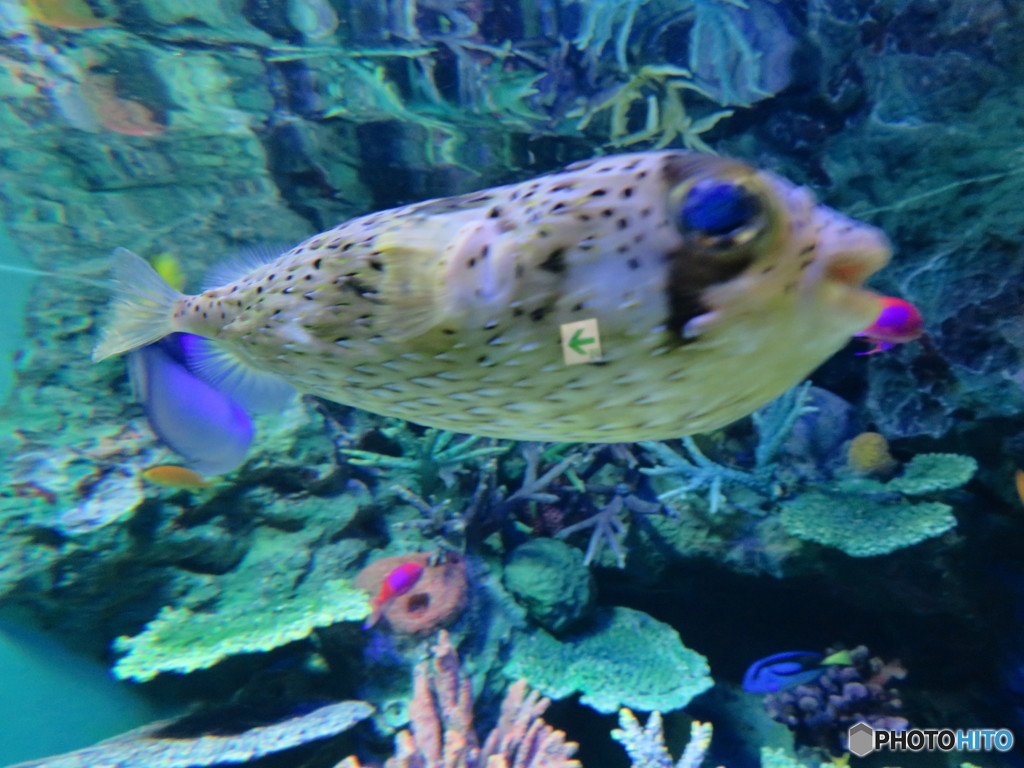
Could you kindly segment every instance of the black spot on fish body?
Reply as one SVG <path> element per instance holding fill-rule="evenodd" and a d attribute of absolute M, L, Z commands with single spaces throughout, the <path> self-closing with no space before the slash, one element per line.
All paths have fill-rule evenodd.
<path fill-rule="evenodd" d="M 627 218 L 624 217 L 617 220 L 617 225 L 620 230 L 624 230 L 628 228 L 629 222 Z"/>
<path fill-rule="evenodd" d="M 627 199 L 631 197 L 633 193 L 633 189 L 631 187 L 627 187 L 622 190 L 621 195 L 622 197 Z"/>
<path fill-rule="evenodd" d="M 556 274 L 564 273 L 567 267 L 565 256 L 565 250 L 562 248 L 558 248 L 549 253 L 545 260 L 538 265 L 540 269 Z"/>
<path fill-rule="evenodd" d="M 530 317 L 532 321 L 539 322 L 543 320 L 546 315 L 552 311 L 552 309 L 549 305 L 544 307 L 540 307 L 530 312 Z"/>
<path fill-rule="evenodd" d="M 633 270 L 640 269 L 641 263 L 639 259 L 635 257 L 628 259 L 627 264 L 629 269 Z"/>
<path fill-rule="evenodd" d="M 321 258 L 317 258 L 312 264 L 312 265 L 315 270 L 319 270 L 321 267 L 323 259 Z"/>

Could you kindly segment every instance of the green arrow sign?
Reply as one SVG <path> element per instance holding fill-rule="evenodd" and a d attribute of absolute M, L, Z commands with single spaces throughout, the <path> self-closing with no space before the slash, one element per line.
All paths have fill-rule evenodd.
<path fill-rule="evenodd" d="M 585 353 L 584 346 L 596 343 L 596 338 L 593 337 L 583 338 L 584 329 L 580 328 L 575 331 L 568 343 L 568 347 L 576 353 L 583 356 Z"/>
<path fill-rule="evenodd" d="M 592 318 L 584 320 L 561 324 L 560 329 L 562 350 L 566 365 L 571 365 L 596 362 L 602 358 L 601 342 L 597 318 Z"/>

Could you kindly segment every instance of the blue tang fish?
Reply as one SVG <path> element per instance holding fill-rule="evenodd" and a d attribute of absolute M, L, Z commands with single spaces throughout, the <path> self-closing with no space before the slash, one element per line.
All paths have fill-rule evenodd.
<path fill-rule="evenodd" d="M 840 651 L 825 657 L 820 653 L 801 651 L 776 653 L 755 662 L 746 670 L 742 684 L 743 690 L 751 693 L 766 694 L 788 689 L 817 679 L 824 671 L 826 665 L 848 665 L 851 661 L 848 651 Z"/>
<path fill-rule="evenodd" d="M 221 474 L 236 468 L 243 460 L 254 435 L 253 423 L 248 413 L 238 402 L 194 374 L 189 367 L 189 346 L 197 340 L 187 334 L 173 334 L 155 343 L 135 350 L 131 356 L 130 373 L 136 399 L 144 406 L 149 424 L 160 441 L 183 457 L 192 469 L 205 474 Z"/>

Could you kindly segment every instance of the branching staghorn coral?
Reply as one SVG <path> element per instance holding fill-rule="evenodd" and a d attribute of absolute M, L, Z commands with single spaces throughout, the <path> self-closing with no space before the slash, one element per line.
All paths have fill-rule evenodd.
<path fill-rule="evenodd" d="M 524 680 L 513 683 L 506 694 L 497 723 L 481 746 L 474 728 L 473 701 L 470 678 L 464 674 L 447 632 L 441 630 L 437 643 L 431 650 L 433 661 L 420 663 L 415 670 L 413 699 L 410 705 L 411 727 L 399 733 L 396 739 L 395 755 L 387 760 L 384 768 L 580 768 L 580 763 L 572 758 L 578 746 L 565 740 L 565 734 L 552 728 L 541 718 L 550 701 L 528 688 Z M 335 768 L 362 768 L 358 758 L 350 756 Z"/>
<path fill-rule="evenodd" d="M 354 466 L 397 471 L 397 478 L 401 485 L 409 487 L 422 495 L 428 495 L 439 488 L 440 481 L 449 486 L 454 482 L 454 474 L 461 469 L 466 469 L 475 461 L 506 453 L 511 445 L 499 445 L 494 440 L 477 436 L 469 436 L 455 443 L 456 433 L 434 428 L 428 429 L 419 437 L 403 426 L 385 430 L 385 434 L 398 442 L 402 449 L 402 456 L 395 456 L 357 449 L 340 449 L 340 453 L 348 458 L 348 462 Z M 483 447 L 477 447 L 481 441 L 485 441 Z"/>
<path fill-rule="evenodd" d="M 661 463 L 658 467 L 641 469 L 643 473 L 654 477 L 678 475 L 686 479 L 685 483 L 659 494 L 659 501 L 667 502 L 684 498 L 692 492 L 706 488 L 710 514 L 716 514 L 727 501 L 723 489 L 728 484 L 743 486 L 768 499 L 777 496 L 773 474 L 775 467 L 774 460 L 779 449 L 801 416 L 817 410 L 807 404 L 810 396 L 810 381 L 786 391 L 787 392 L 752 415 L 752 420 L 757 436 L 753 470 L 747 470 L 722 465 L 706 456 L 691 437 L 684 437 L 680 440 L 685 453 L 675 452 L 664 443 L 646 442 L 639 443 Z"/>
<path fill-rule="evenodd" d="M 651 713 L 645 726 L 641 728 L 637 719 L 630 709 L 624 708 L 619 711 L 619 728 L 611 732 L 612 737 L 623 745 L 630 757 L 631 763 L 630 768 L 700 768 L 709 748 L 713 730 L 711 723 L 692 722 L 690 739 L 678 762 L 673 764 L 671 756 L 665 744 L 661 713 L 656 710 Z"/>
<path fill-rule="evenodd" d="M 610 501 L 584 520 L 563 529 L 557 534 L 557 538 L 563 539 L 578 531 L 588 528 L 592 529 L 583 563 L 590 566 L 606 547 L 613 553 L 618 568 L 625 568 L 626 552 L 622 542 L 626 534 L 626 530 L 620 516 L 624 510 L 637 514 L 659 514 L 665 512 L 665 508 L 660 504 L 646 501 L 637 496 L 628 484 L 621 483 L 611 488 L 587 483 L 586 490 L 590 493 L 607 493 L 611 495 Z"/>

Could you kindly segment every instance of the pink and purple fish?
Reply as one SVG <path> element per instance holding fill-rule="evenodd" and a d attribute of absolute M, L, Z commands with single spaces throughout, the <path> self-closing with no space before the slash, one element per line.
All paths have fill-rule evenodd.
<path fill-rule="evenodd" d="M 407 562 L 395 567 L 384 579 L 378 594 L 371 602 L 372 610 L 362 629 L 368 629 L 375 625 L 380 618 L 384 610 L 393 600 L 411 590 L 423 574 L 424 566 L 415 562 Z"/>
<path fill-rule="evenodd" d="M 897 344 L 912 341 L 920 337 L 924 332 L 922 315 L 916 307 L 906 300 L 894 297 L 880 297 L 881 310 L 879 316 L 871 326 L 853 335 L 863 337 L 874 345 L 871 349 L 855 354 L 862 355 L 872 354 L 893 348 Z"/>

